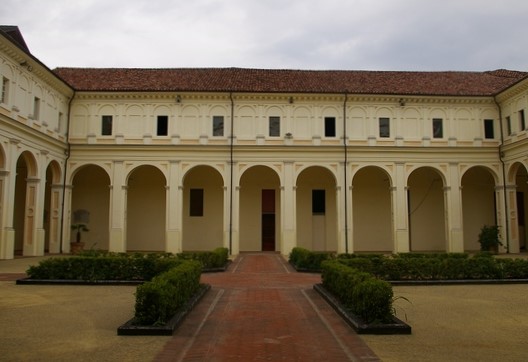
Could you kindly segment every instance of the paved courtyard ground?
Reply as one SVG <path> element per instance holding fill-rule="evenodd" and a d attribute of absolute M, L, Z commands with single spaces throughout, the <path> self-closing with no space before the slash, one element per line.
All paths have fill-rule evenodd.
<path fill-rule="evenodd" d="M 55 286 L 15 285 L 13 280 L 22 275 L 28 264 L 36 264 L 39 258 L 31 258 L 0 261 L 0 361 L 293 361 L 505 361 L 528 361 L 528 285 L 448 286 L 422 287 L 394 287 L 395 294 L 408 298 L 411 302 L 397 301 L 398 316 L 413 326 L 413 334 L 400 336 L 357 336 L 312 289 L 312 285 L 320 281 L 319 275 L 295 273 L 280 255 L 272 253 L 257 254 L 241 254 L 225 273 L 203 274 L 202 280 L 212 285 L 211 291 L 182 324 L 172 337 L 132 336 L 117 336 L 116 328 L 133 316 L 135 286 Z"/>

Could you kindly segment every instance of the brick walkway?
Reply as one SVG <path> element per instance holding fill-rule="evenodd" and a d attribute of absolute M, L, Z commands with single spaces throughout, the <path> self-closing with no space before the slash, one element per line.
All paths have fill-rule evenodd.
<path fill-rule="evenodd" d="M 241 254 L 225 273 L 206 274 L 202 276 L 202 281 L 212 285 L 212 289 L 186 319 L 155 360 L 160 361 L 271 361 L 379 361 L 378 357 L 365 344 L 353 330 L 343 322 L 340 318 L 312 288 L 314 284 L 320 282 L 320 275 L 295 272 L 280 255 L 272 253 L 259 253 L 257 254 Z"/>

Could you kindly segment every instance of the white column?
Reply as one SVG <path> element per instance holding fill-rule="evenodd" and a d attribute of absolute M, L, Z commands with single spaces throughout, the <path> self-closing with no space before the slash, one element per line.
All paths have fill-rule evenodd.
<path fill-rule="evenodd" d="M 166 252 L 178 253 L 182 251 L 182 225 L 183 189 L 181 175 L 181 165 L 179 161 L 171 161 L 169 168 L 169 179 L 166 194 L 166 216 L 167 218 L 166 223 L 167 227 L 166 234 Z"/>
<path fill-rule="evenodd" d="M 446 224 L 447 252 L 464 252 L 463 225 L 463 219 L 461 190 L 460 175 L 457 163 L 449 163 L 449 174 L 448 186 L 444 188 L 445 194 L 445 202 Z"/>
<path fill-rule="evenodd" d="M 14 259 L 14 231 L 12 221 L 13 223 L 14 201 L 14 187 L 12 191 L 10 185 L 14 185 L 16 173 L 3 170 L 0 173 L 0 259 Z"/>
<path fill-rule="evenodd" d="M 281 205 L 281 245 L 280 250 L 283 255 L 288 255 L 296 244 L 296 188 L 294 182 L 294 165 L 293 161 L 284 161 L 283 184 L 281 187 L 281 199 L 280 197 Z"/>
<path fill-rule="evenodd" d="M 353 237 L 352 206 L 352 189 L 350 173 L 347 166 L 347 183 L 345 186 L 344 173 L 344 162 L 341 162 L 337 173 L 336 199 L 337 217 L 338 238 L 337 253 L 353 253 L 354 251 Z"/>
<path fill-rule="evenodd" d="M 393 229 L 394 253 L 402 253 L 409 252 L 410 250 L 408 210 L 408 199 L 407 197 L 408 189 L 406 185 L 407 183 L 405 172 L 405 163 L 401 162 L 395 164 L 394 186 L 392 188 L 392 203 L 393 225 Z"/>
<path fill-rule="evenodd" d="M 507 185 L 506 188 L 507 207 L 505 217 L 508 218 L 508 228 L 509 244 L 506 239 L 507 235 L 506 230 L 506 223 L 502 224 L 501 230 L 501 234 L 503 245 L 501 249 L 504 251 L 508 251 L 511 253 L 520 253 L 519 232 L 518 222 L 517 201 L 516 195 L 517 191 L 517 185 Z"/>
<path fill-rule="evenodd" d="M 109 251 L 116 252 L 126 252 L 126 209 L 127 187 L 125 184 L 124 166 L 123 161 L 114 161 L 113 170 L 112 181 L 110 193 L 110 229 L 109 234 L 110 238 L 109 243 Z"/>
<path fill-rule="evenodd" d="M 60 231 L 61 209 L 61 202 L 63 189 L 61 184 L 56 184 L 51 186 L 50 208 L 50 212 L 49 235 L 49 253 L 60 253 Z"/>
<path fill-rule="evenodd" d="M 232 166 L 233 168 L 233 181 L 232 190 L 228 185 L 227 190 L 228 198 L 231 191 L 232 193 L 232 202 L 226 197 L 226 215 L 228 225 L 229 223 L 229 212 L 231 212 L 231 232 L 231 236 L 229 236 L 229 229 L 227 229 L 225 245 L 229 248 L 231 245 L 231 255 L 238 255 L 240 251 L 239 227 L 240 223 L 240 178 L 239 174 L 238 163 L 234 162 Z M 229 209 L 231 206 L 231 211 Z"/>
<path fill-rule="evenodd" d="M 41 214 L 38 213 L 38 206 L 40 179 L 36 178 L 28 178 L 26 181 L 26 198 L 25 202 L 24 225 L 23 256 L 34 256 L 41 255 L 39 252 L 40 243 L 42 243 L 42 251 L 44 241 L 43 234 L 38 231 L 38 225 Z"/>

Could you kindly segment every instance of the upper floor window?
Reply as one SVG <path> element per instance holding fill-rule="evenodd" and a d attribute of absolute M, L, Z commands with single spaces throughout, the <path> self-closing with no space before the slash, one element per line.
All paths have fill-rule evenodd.
<path fill-rule="evenodd" d="M 495 138 L 494 133 L 494 120 L 492 119 L 484 119 L 484 135 L 485 139 L 493 139 Z"/>
<path fill-rule="evenodd" d="M 433 132 L 433 138 L 443 138 L 443 119 L 439 118 L 433 118 L 432 122 Z"/>
<path fill-rule="evenodd" d="M 380 119 L 379 117 L 379 137 L 384 138 L 389 138 L 390 136 L 390 118 L 381 117 Z"/>
<path fill-rule="evenodd" d="M 510 135 L 512 134 L 512 129 L 511 120 L 510 116 L 507 116 L 506 119 L 507 134 Z"/>
<path fill-rule="evenodd" d="M 36 97 L 34 98 L 33 113 L 33 119 L 35 120 L 39 120 L 40 116 L 40 105 L 41 101 L 40 98 Z"/>
<path fill-rule="evenodd" d="M 102 127 L 101 134 L 104 136 L 112 135 L 113 125 L 113 116 L 109 115 L 103 115 L 102 118 Z"/>
<path fill-rule="evenodd" d="M 525 115 L 524 110 L 520 110 L 519 113 L 519 119 L 520 129 L 521 131 L 526 130 L 526 128 Z"/>
<path fill-rule="evenodd" d="M 280 117 L 276 116 L 273 116 L 269 117 L 269 136 L 272 137 L 279 137 L 280 135 Z"/>
<path fill-rule="evenodd" d="M 325 133 L 325 137 L 335 137 L 336 135 L 336 121 L 335 117 L 325 117 L 324 120 Z"/>
<path fill-rule="evenodd" d="M 63 132 L 64 124 L 64 114 L 61 112 L 59 112 L 58 115 L 58 121 L 57 132 L 61 133 Z"/>
<path fill-rule="evenodd" d="M 222 116 L 213 116 L 212 125 L 213 128 L 212 135 L 216 137 L 220 137 L 224 136 L 224 117 Z"/>
<path fill-rule="evenodd" d="M 167 136 L 168 134 L 168 116 L 162 115 L 158 115 L 157 118 L 157 135 L 160 136 Z"/>
<path fill-rule="evenodd" d="M 0 103 L 2 103 L 6 104 L 8 101 L 9 83 L 9 79 L 5 77 L 2 77 L 2 85 L 0 97 Z"/>

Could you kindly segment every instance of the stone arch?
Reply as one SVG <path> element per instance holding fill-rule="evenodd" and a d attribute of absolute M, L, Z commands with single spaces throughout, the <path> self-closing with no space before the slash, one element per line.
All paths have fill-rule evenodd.
<path fill-rule="evenodd" d="M 127 251 L 165 251 L 166 247 L 165 237 L 166 231 L 166 186 L 167 184 L 165 176 L 160 169 L 152 165 L 140 165 L 131 170 L 127 177 L 126 248 Z"/>
<path fill-rule="evenodd" d="M 182 247 L 184 251 L 209 250 L 223 246 L 224 228 L 224 199 L 225 195 L 224 188 L 225 186 L 223 176 L 216 168 L 206 165 L 196 165 L 189 169 L 185 174 L 183 178 L 183 228 Z"/>
<path fill-rule="evenodd" d="M 355 172 L 352 181 L 352 216 L 353 220 L 352 227 L 353 233 L 354 251 L 365 252 L 391 252 L 394 248 L 392 228 L 392 210 L 391 187 L 392 183 L 391 178 L 387 171 L 377 166 L 366 166 Z"/>
<path fill-rule="evenodd" d="M 302 170 L 298 175 L 296 181 L 296 204 L 297 246 L 303 247 L 315 251 L 337 251 L 338 247 L 337 242 L 338 238 L 337 227 L 337 206 L 336 179 L 334 174 L 328 168 L 320 166 L 310 166 Z"/>
<path fill-rule="evenodd" d="M 281 213 L 280 209 L 280 192 L 281 182 L 279 174 L 271 167 L 263 165 L 254 165 L 245 169 L 241 174 L 239 185 L 239 231 L 240 251 L 247 251 L 280 250 L 279 242 Z"/>
<path fill-rule="evenodd" d="M 419 167 L 412 171 L 407 180 L 408 190 L 408 195 L 409 215 L 408 219 L 409 225 L 409 239 L 411 251 L 446 251 L 447 240 L 446 235 L 445 198 L 444 191 L 444 175 L 436 168 L 427 166 Z"/>
<path fill-rule="evenodd" d="M 110 177 L 107 171 L 101 166 L 94 164 L 85 164 L 75 169 L 72 175 L 72 184 L 71 211 L 69 219 L 71 224 L 85 223 L 90 230 L 82 235 L 82 241 L 85 242 L 85 248 L 91 249 L 92 248 L 104 250 L 108 250 L 109 246 L 110 192 Z M 75 235 L 71 232 L 70 242 L 75 241 Z"/>
<path fill-rule="evenodd" d="M 496 215 L 495 195 L 496 177 L 491 169 L 483 166 L 474 166 L 465 171 L 461 179 L 462 193 L 464 250 L 471 251 L 476 251 L 480 249 L 478 241 L 478 236 L 483 225 L 493 225 L 497 224 Z"/>

